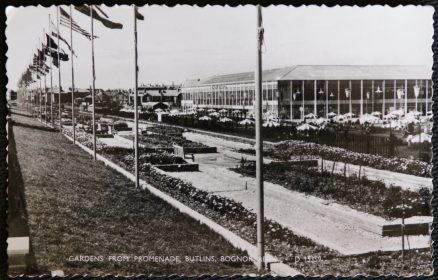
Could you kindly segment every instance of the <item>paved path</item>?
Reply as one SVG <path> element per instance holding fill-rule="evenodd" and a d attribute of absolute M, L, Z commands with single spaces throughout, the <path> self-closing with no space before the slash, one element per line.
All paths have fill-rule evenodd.
<path fill-rule="evenodd" d="M 288 190 L 281 186 L 267 182 L 265 182 L 265 213 L 268 218 L 275 220 L 300 235 L 308 237 L 315 241 L 338 251 L 343 254 L 358 254 L 373 251 L 381 250 L 385 251 L 400 250 L 401 246 L 401 238 L 394 238 L 382 237 L 377 233 L 383 224 L 391 223 L 383 218 L 356 211 L 356 210 L 312 196 L 307 196 L 300 193 Z M 191 182 L 195 187 L 233 199 L 241 203 L 249 209 L 256 209 L 256 190 L 254 178 L 244 177 L 227 169 L 238 165 L 239 157 L 230 156 L 226 150 L 235 145 L 222 139 L 212 140 L 209 136 L 185 134 L 191 140 L 202 140 L 203 144 L 211 145 L 218 144 L 218 154 L 197 155 L 196 159 L 200 166 L 200 172 L 192 172 L 170 173 L 171 175 Z M 429 246 L 429 236 L 410 236 L 409 240 L 411 248 L 421 248 Z"/>

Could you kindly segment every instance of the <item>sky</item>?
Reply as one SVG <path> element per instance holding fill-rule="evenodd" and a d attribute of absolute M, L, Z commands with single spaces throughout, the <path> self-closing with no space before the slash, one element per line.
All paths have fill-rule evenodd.
<path fill-rule="evenodd" d="M 281 5 L 262 8 L 265 41 L 263 52 L 263 69 L 282 67 L 294 65 L 423 65 L 432 67 L 433 8 L 409 6 L 392 8 L 387 6 L 349 7 L 324 7 L 312 6 L 292 7 Z M 172 7 L 153 5 L 139 7 L 139 12 L 145 16 L 145 21 L 138 21 L 138 48 L 139 84 L 156 83 L 182 83 L 188 79 L 201 79 L 214 75 L 253 71 L 256 64 L 256 8 L 252 6 L 227 7 L 215 6 L 202 7 L 182 5 Z M 110 19 L 123 24 L 123 30 L 107 29 L 98 21 L 94 21 L 94 33 L 100 37 L 94 40 L 95 54 L 96 88 L 121 88 L 126 89 L 134 87 L 134 59 L 133 6 L 101 6 Z M 31 6 L 27 7 L 6 7 L 7 21 L 6 35 L 8 48 L 7 72 L 9 89 L 16 89 L 19 78 L 29 64 L 44 35 L 49 29 L 49 14 L 56 25 L 56 7 Z M 77 55 L 74 59 L 74 79 L 76 88 L 89 88 L 92 82 L 91 41 L 80 34 L 73 32 L 73 49 Z M 61 64 L 61 85 L 66 88 L 71 87 L 71 61 Z M 73 9 L 73 19 L 84 29 L 90 32 L 91 18 Z M 70 29 L 60 26 L 61 35 L 70 42 Z M 58 85 L 58 73 L 56 67 L 53 76 L 53 86 Z M 61 41 L 61 46 L 67 53 L 68 49 Z M 50 87 L 50 74 L 46 81 Z M 70 7 L 62 6 L 68 12 Z"/>

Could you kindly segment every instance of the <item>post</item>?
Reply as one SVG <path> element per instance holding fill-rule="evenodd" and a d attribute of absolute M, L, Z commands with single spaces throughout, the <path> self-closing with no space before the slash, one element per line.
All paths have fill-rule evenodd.
<path fill-rule="evenodd" d="M 53 77 L 52 72 L 53 68 L 52 67 L 53 62 L 53 58 L 50 54 L 50 93 L 50 112 L 51 118 L 50 118 L 52 126 L 54 126 L 53 111 L 53 102 L 54 98 L 53 93 Z M 51 16 L 49 13 L 49 33 L 51 36 Z M 52 48 L 50 45 L 49 46 L 50 52 Z M 49 41 L 49 45 L 50 44 L 50 41 Z"/>
<path fill-rule="evenodd" d="M 72 117 L 73 137 L 73 143 L 75 143 L 75 124 L 74 105 L 74 88 L 75 90 L 74 81 L 74 67 L 73 46 L 73 42 L 72 21 L 73 23 L 72 16 L 72 7 L 70 4 L 70 39 L 71 45 L 70 43 L 71 55 L 71 69 L 72 81 L 71 90 L 72 108 L 72 112 L 71 119 Z"/>
<path fill-rule="evenodd" d="M 140 187 L 139 181 L 138 150 L 138 99 L 138 63 L 137 40 L 137 8 L 134 4 L 134 48 L 135 66 L 134 70 L 135 74 L 134 101 L 134 125 L 135 135 L 134 139 L 135 145 L 134 143 L 135 163 L 135 187 L 138 188 Z"/>
<path fill-rule="evenodd" d="M 261 9 L 260 5 L 257 5 L 257 64 L 255 74 L 255 87 L 256 109 L 255 113 L 256 117 L 255 129 L 256 139 L 255 149 L 256 151 L 256 174 L 257 196 L 257 232 L 258 264 L 258 269 L 261 270 L 264 268 L 264 216 L 264 197 L 262 165 L 263 165 L 263 158 L 262 151 L 263 143 L 261 130 L 262 124 L 262 55 L 261 50 L 263 39 L 263 33 Z"/>
<path fill-rule="evenodd" d="M 93 14 L 93 5 L 90 5 L 91 25 L 91 36 L 92 56 L 92 104 L 93 108 L 92 113 L 92 121 L 93 141 L 93 159 L 96 160 L 96 142 L 95 121 L 95 72 L 94 51 L 94 35 Z"/>
<path fill-rule="evenodd" d="M 415 111 L 418 112 L 418 97 L 415 92 L 415 91 L 414 89 L 415 101 Z M 416 79 L 415 83 L 415 87 L 418 87 L 418 82 Z"/>
<path fill-rule="evenodd" d="M 397 91 L 396 84 L 396 80 L 394 80 L 394 101 L 393 99 L 394 106 L 394 110 L 396 110 L 396 97 Z"/>
<path fill-rule="evenodd" d="M 57 39 L 58 46 L 57 46 L 58 66 L 58 83 L 59 89 L 58 87 L 58 92 L 59 120 L 59 125 L 60 133 L 62 133 L 62 120 L 61 101 L 61 65 L 59 49 L 59 39 L 60 35 L 59 22 L 59 8 L 61 7 L 58 7 L 57 10 L 57 30 L 58 34 Z"/>

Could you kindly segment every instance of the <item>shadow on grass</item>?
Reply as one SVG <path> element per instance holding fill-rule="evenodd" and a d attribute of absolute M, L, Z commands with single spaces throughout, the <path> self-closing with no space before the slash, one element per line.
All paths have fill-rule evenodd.
<path fill-rule="evenodd" d="M 12 119 L 11 124 L 12 126 L 16 126 L 21 127 L 35 129 L 44 131 L 48 131 L 52 132 L 57 130 L 56 129 L 48 127 L 33 125 L 28 124 L 20 122 L 17 122 L 13 120 Z"/>
<path fill-rule="evenodd" d="M 28 224 L 28 218 L 25 197 L 25 188 L 20 165 L 18 161 L 13 129 L 12 125 L 8 125 L 9 142 L 8 147 L 8 162 L 9 172 L 8 195 L 8 215 L 7 219 L 8 229 L 8 235 L 12 237 L 30 236 Z M 29 237 L 29 253 L 26 259 L 26 273 L 32 273 L 36 271 L 37 267 L 36 261 L 33 250 L 32 239 Z"/>

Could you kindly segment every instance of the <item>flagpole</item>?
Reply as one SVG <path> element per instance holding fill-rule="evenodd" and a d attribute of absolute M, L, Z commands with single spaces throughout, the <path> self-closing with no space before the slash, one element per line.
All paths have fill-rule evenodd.
<path fill-rule="evenodd" d="M 58 83 L 59 87 L 58 89 L 58 93 L 59 101 L 58 99 L 59 113 L 59 125 L 60 133 L 62 133 L 62 121 L 61 102 L 61 65 L 59 49 L 59 39 L 60 35 L 59 20 L 60 22 L 59 15 L 59 9 L 60 7 L 58 5 L 57 10 L 57 20 L 58 44 L 57 48 L 58 64 Z"/>
<path fill-rule="evenodd" d="M 37 120 L 39 116 L 39 119 L 42 123 L 42 104 L 41 100 L 42 92 L 42 88 L 41 83 L 42 78 L 40 75 L 39 84 L 39 91 L 38 98 L 39 106 Z M 43 65 L 44 62 L 43 61 L 44 56 L 43 52 L 42 43 L 40 39 L 39 38 L 39 43 L 41 43 L 41 49 L 42 54 L 41 61 L 41 65 Z M 43 67 L 44 66 L 41 66 L 40 70 L 42 69 L 43 71 L 40 72 L 42 72 L 44 71 Z"/>
<path fill-rule="evenodd" d="M 93 5 L 90 5 L 91 25 L 91 35 L 92 55 L 92 104 L 93 108 L 92 112 L 93 142 L 93 159 L 96 160 L 96 144 L 95 123 L 95 72 L 94 51 L 94 36 L 93 15 Z"/>
<path fill-rule="evenodd" d="M 47 88 L 46 71 L 45 71 L 46 69 L 44 69 L 44 86 L 44 103 L 45 107 L 44 110 L 45 114 L 45 118 L 44 118 L 46 125 L 47 123 L 47 91 L 46 93 Z M 46 35 L 45 30 L 45 28 L 43 28 L 43 34 L 44 32 L 43 39 L 43 41 Z M 45 68 L 45 64 L 44 67 Z M 44 53 L 44 50 L 43 51 Z"/>
<path fill-rule="evenodd" d="M 258 259 L 258 268 L 260 272 L 264 267 L 264 247 L 265 243 L 264 236 L 264 197 L 263 174 L 262 166 L 263 164 L 263 155 L 262 153 L 263 143 L 261 130 L 262 122 L 262 57 L 261 48 L 263 40 L 263 33 L 261 9 L 260 5 L 257 5 L 257 63 L 255 73 L 255 85 L 256 107 L 256 113 L 255 111 L 256 119 L 255 127 L 256 141 L 255 145 L 256 155 L 256 175 L 257 197 L 258 198 L 257 205 L 257 237 Z"/>
<path fill-rule="evenodd" d="M 52 76 L 53 67 L 52 69 L 53 59 L 51 51 L 52 47 L 51 46 L 51 42 L 49 39 L 49 45 L 50 43 L 49 50 L 51 55 L 50 56 L 50 89 L 50 97 L 51 95 L 50 104 L 50 110 L 51 118 L 50 118 L 52 126 L 54 126 L 53 113 L 53 102 L 54 98 L 53 93 L 53 74 Z M 51 36 L 51 15 L 49 12 L 49 32 Z"/>
<path fill-rule="evenodd" d="M 72 7 L 70 4 L 70 36 L 71 48 L 70 46 L 71 52 L 71 65 L 72 85 L 71 95 L 72 101 L 72 117 L 73 135 L 73 143 L 75 143 L 75 126 L 74 107 L 74 72 L 73 53 L 73 43 L 72 24 Z"/>
<path fill-rule="evenodd" d="M 138 149 L 138 103 L 137 105 L 138 99 L 137 101 L 138 95 L 138 63 L 137 40 L 137 15 L 136 11 L 137 7 L 134 5 L 134 42 L 135 64 L 135 77 L 134 100 L 134 116 L 135 146 L 135 187 L 139 189 L 139 182 Z"/>

